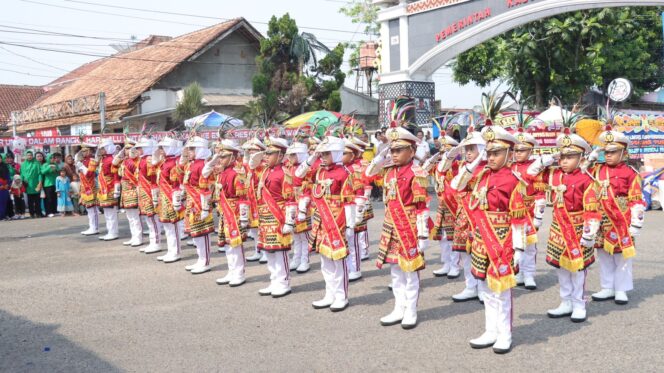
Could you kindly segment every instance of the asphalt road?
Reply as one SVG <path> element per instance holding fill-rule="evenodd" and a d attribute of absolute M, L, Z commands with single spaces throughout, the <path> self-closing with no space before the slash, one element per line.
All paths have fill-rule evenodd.
<path fill-rule="evenodd" d="M 196 257 L 193 247 L 184 249 L 185 260 L 169 265 L 157 261 L 155 255 L 147 255 L 121 245 L 120 241 L 106 242 L 79 234 L 88 219 L 77 217 L 0 222 L 0 372 L 151 371 L 249 371 L 253 372 L 392 371 L 513 371 L 661 371 L 664 364 L 661 342 L 664 331 L 664 256 L 662 248 L 664 212 L 647 212 L 645 229 L 638 243 L 634 268 L 636 289 L 629 293 L 630 303 L 623 307 L 610 302 L 589 302 L 587 323 L 575 324 L 568 319 L 548 319 L 545 311 L 559 304 L 557 280 L 554 270 L 546 264 L 541 243 L 537 274 L 538 290 L 515 289 L 513 351 L 501 357 L 488 350 L 471 350 L 467 341 L 483 333 L 483 307 L 477 302 L 454 304 L 450 297 L 463 288 L 462 279 L 450 280 L 432 277 L 431 271 L 438 267 L 439 251 L 432 245 L 428 251 L 428 268 L 422 272 L 418 327 L 412 330 L 380 326 L 378 319 L 393 310 L 393 296 L 387 289 L 389 269 L 377 270 L 371 261 L 363 262 L 363 279 L 350 285 L 350 308 L 340 313 L 312 309 L 311 302 L 322 297 L 324 286 L 317 255 L 312 257 L 313 269 L 307 274 L 292 276 L 293 294 L 280 299 L 259 296 L 257 292 L 270 278 L 266 266 L 248 263 L 246 284 L 238 289 L 215 285 L 215 279 L 225 274 L 225 255 L 216 252 L 212 257 L 213 271 L 193 276 L 183 269 Z M 374 258 L 383 210 L 377 207 L 377 218 L 370 223 L 371 251 Z M 598 264 L 590 269 L 586 295 L 599 289 Z M 121 235 L 129 234 L 125 218 L 121 215 Z"/>

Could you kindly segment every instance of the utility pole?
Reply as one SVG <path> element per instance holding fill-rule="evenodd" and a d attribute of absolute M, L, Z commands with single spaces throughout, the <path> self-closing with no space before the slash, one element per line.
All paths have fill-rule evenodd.
<path fill-rule="evenodd" d="M 105 129 L 106 124 L 105 115 L 105 93 L 100 91 L 99 95 L 99 99 L 100 119 L 100 125 L 101 131 L 100 129 L 100 134 L 103 134 Z"/>

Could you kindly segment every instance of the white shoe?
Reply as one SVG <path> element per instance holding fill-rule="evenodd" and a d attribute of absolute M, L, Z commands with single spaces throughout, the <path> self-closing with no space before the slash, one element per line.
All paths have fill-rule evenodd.
<path fill-rule="evenodd" d="M 402 328 L 407 330 L 408 329 L 412 329 L 416 327 L 417 323 L 417 312 L 413 310 L 414 311 L 405 311 L 401 324 Z"/>
<path fill-rule="evenodd" d="M 156 259 L 159 261 L 163 261 L 165 257 L 166 258 L 169 255 L 167 254 L 159 256 Z"/>
<path fill-rule="evenodd" d="M 460 275 L 460 268 L 456 267 L 457 268 L 451 268 L 447 275 L 447 278 L 450 279 L 454 279 L 459 277 Z"/>
<path fill-rule="evenodd" d="M 382 326 L 389 326 L 401 323 L 404 318 L 405 310 L 405 308 L 401 307 L 396 307 L 396 305 L 394 309 L 389 315 L 385 316 L 380 319 L 380 322 Z"/>
<path fill-rule="evenodd" d="M 274 298 L 278 298 L 283 297 L 291 293 L 291 288 L 289 287 L 286 288 L 274 291 L 271 292 L 271 296 Z"/>
<path fill-rule="evenodd" d="M 487 348 L 492 346 L 496 343 L 497 339 L 497 334 L 494 332 L 485 331 L 480 337 L 473 339 L 469 341 L 470 346 L 474 349 L 480 349 Z"/>
<path fill-rule="evenodd" d="M 523 286 L 524 284 L 524 276 L 522 271 L 521 271 L 515 275 L 516 283 L 517 286 Z"/>
<path fill-rule="evenodd" d="M 263 251 L 261 257 L 259 261 L 259 263 L 263 264 L 267 263 L 267 256 L 265 251 Z"/>
<path fill-rule="evenodd" d="M 163 259 L 163 263 L 171 263 L 179 261 L 181 258 L 181 257 L 177 255 L 173 256 L 168 256 L 167 254 Z"/>
<path fill-rule="evenodd" d="M 103 240 L 106 241 L 112 241 L 118 239 L 118 236 L 116 235 L 108 235 L 104 236 Z"/>
<path fill-rule="evenodd" d="M 263 288 L 258 291 L 260 296 L 267 296 L 272 295 L 272 286 L 270 285 L 269 287 Z"/>
<path fill-rule="evenodd" d="M 216 280 L 216 283 L 219 285 L 226 285 L 230 283 L 231 278 L 230 273 L 223 277 Z"/>
<path fill-rule="evenodd" d="M 524 285 L 527 290 L 533 290 L 537 289 L 537 286 L 535 281 L 533 277 L 524 277 Z"/>
<path fill-rule="evenodd" d="M 330 306 L 330 310 L 333 312 L 338 312 L 342 311 L 346 309 L 349 303 L 347 299 L 336 299 Z"/>
<path fill-rule="evenodd" d="M 150 254 L 162 251 L 162 248 L 158 245 L 150 245 L 144 250 L 145 254 Z"/>
<path fill-rule="evenodd" d="M 305 273 L 309 271 L 310 269 L 310 265 L 308 262 L 302 261 L 295 271 L 298 273 Z"/>
<path fill-rule="evenodd" d="M 195 244 L 193 239 L 189 240 L 186 243 L 187 246 L 195 246 Z"/>
<path fill-rule="evenodd" d="M 261 254 L 257 252 L 254 253 L 254 254 L 246 258 L 247 261 L 252 262 L 257 261 L 261 259 Z"/>
<path fill-rule="evenodd" d="M 571 315 L 573 311 L 572 302 L 568 300 L 563 300 L 557 308 L 553 309 L 547 311 L 547 315 L 551 318 L 559 318 L 569 316 Z"/>
<path fill-rule="evenodd" d="M 477 288 L 465 288 L 462 292 L 452 296 L 452 298 L 454 302 L 464 302 L 476 299 L 478 299 L 478 292 Z"/>
<path fill-rule="evenodd" d="M 85 236 L 96 235 L 100 233 L 96 230 L 88 229 L 89 230 L 82 231 L 81 234 Z"/>
<path fill-rule="evenodd" d="M 145 252 L 145 250 L 149 247 L 141 247 L 139 250 L 139 252 Z"/>
<path fill-rule="evenodd" d="M 484 304 L 484 294 L 486 293 L 482 292 L 479 292 L 478 290 L 478 301 L 482 304 Z"/>
<path fill-rule="evenodd" d="M 322 299 L 317 301 L 312 302 L 312 305 L 314 309 L 321 309 L 330 307 L 334 302 L 334 298 L 331 296 L 326 296 Z"/>
<path fill-rule="evenodd" d="M 122 243 L 124 246 L 128 246 L 132 245 L 133 240 L 132 242 L 132 240 L 130 240 L 126 241 L 122 242 Z"/>
<path fill-rule="evenodd" d="M 243 285 L 246 281 L 247 280 L 244 277 L 240 278 L 231 280 L 228 284 L 231 287 L 237 287 Z"/>
<path fill-rule="evenodd" d="M 299 267 L 300 263 L 300 259 L 296 257 L 290 261 L 289 270 L 292 271 L 296 270 Z"/>
<path fill-rule="evenodd" d="M 450 271 L 451 267 L 449 263 L 445 263 L 440 269 L 436 270 L 433 271 L 433 275 L 436 277 L 442 277 L 447 276 Z"/>
<path fill-rule="evenodd" d="M 211 267 L 212 266 L 206 265 L 201 265 L 197 266 L 190 271 L 190 273 L 195 274 L 201 274 L 210 271 Z"/>
<path fill-rule="evenodd" d="M 505 354 L 511 352 L 512 342 L 511 334 L 507 335 L 501 334 L 497 337 L 495 344 L 493 346 L 493 351 L 498 354 Z"/>
<path fill-rule="evenodd" d="M 571 316 L 571 321 L 577 323 L 583 322 L 587 319 L 586 310 L 585 308 L 575 308 L 572 313 Z"/>
<path fill-rule="evenodd" d="M 223 253 L 227 252 L 226 251 L 226 246 L 222 246 L 217 248 L 218 252 Z"/>
<path fill-rule="evenodd" d="M 628 298 L 626 292 L 622 291 L 616 291 L 615 294 L 615 303 L 619 305 L 624 305 L 628 303 Z"/>
<path fill-rule="evenodd" d="M 359 272 L 350 272 L 349 275 L 349 282 L 352 282 L 357 280 L 361 278 L 362 276 L 361 272 L 357 271 Z"/>
<path fill-rule="evenodd" d="M 601 291 L 596 293 L 592 294 L 592 299 L 595 301 L 603 301 L 611 299 L 614 299 L 616 294 L 615 293 L 613 289 L 602 289 Z"/>
<path fill-rule="evenodd" d="M 187 265 L 185 268 L 185 270 L 190 271 L 197 267 L 198 266 L 199 266 L 198 262 L 193 263 L 195 264 Z"/>
<path fill-rule="evenodd" d="M 138 247 L 143 245 L 143 242 L 141 241 L 134 241 L 129 245 L 132 247 Z M 143 249 L 142 251 L 144 251 Z"/>

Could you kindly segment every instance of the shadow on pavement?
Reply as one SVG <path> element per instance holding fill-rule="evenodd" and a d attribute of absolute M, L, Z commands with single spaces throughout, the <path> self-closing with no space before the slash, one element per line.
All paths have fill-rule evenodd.
<path fill-rule="evenodd" d="M 78 345 L 56 332 L 58 325 L 34 323 L 22 317 L 13 315 L 0 309 L 0 371 L 7 372 L 80 372 L 89 371 L 120 372 L 121 370 L 110 363 L 102 359 L 94 353 Z"/>

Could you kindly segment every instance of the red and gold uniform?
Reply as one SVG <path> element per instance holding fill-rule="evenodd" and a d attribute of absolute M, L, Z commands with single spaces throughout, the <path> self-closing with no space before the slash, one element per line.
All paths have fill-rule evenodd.
<path fill-rule="evenodd" d="M 97 182 L 99 187 L 98 192 L 98 205 L 104 209 L 105 221 L 107 230 L 107 234 L 99 238 L 102 240 L 110 241 L 118 238 L 118 221 L 117 214 L 118 210 L 117 205 L 120 194 L 120 180 L 118 174 L 118 166 L 113 163 L 114 155 L 117 151 L 116 146 L 110 138 L 105 138 L 100 141 L 99 148 L 100 156 L 99 160 Z"/>
<path fill-rule="evenodd" d="M 298 212 L 293 235 L 292 253 L 292 257 L 290 261 L 290 271 L 295 270 L 299 273 L 305 273 L 310 269 L 309 260 L 309 233 L 312 228 L 312 211 L 310 208 L 310 189 L 313 182 L 313 174 L 309 172 L 303 177 L 297 177 L 296 174 L 299 166 L 307 161 L 308 149 L 307 144 L 295 140 L 288 148 L 286 152 L 288 159 L 287 165 L 285 170 L 293 182 L 293 186 L 294 198 L 298 206 Z"/>
<path fill-rule="evenodd" d="M 159 191 L 157 183 L 157 175 L 158 167 L 153 165 L 152 158 L 153 154 L 157 151 L 157 142 L 149 138 L 141 138 L 134 147 L 142 153 L 135 168 L 135 177 L 138 183 L 137 192 L 139 212 L 141 216 L 144 216 L 149 230 L 149 246 L 140 249 L 140 251 L 151 253 L 159 251 L 161 242 L 161 231 L 162 227 L 157 214 L 157 210 Z"/>
<path fill-rule="evenodd" d="M 120 177 L 121 190 L 120 195 L 120 208 L 124 209 L 128 221 L 131 234 L 131 239 L 122 243 L 124 245 L 135 247 L 142 245 L 142 226 L 138 206 L 138 193 L 137 195 L 138 182 L 136 170 L 138 165 L 138 155 L 136 149 L 133 148 L 136 142 L 131 140 L 125 139 L 125 148 L 120 151 L 115 157 L 113 163 L 119 166 L 118 174 Z"/>
<path fill-rule="evenodd" d="M 84 235 L 93 235 L 98 234 L 99 218 L 99 212 L 97 206 L 97 195 L 96 174 L 97 162 L 89 155 L 90 149 L 94 149 L 97 145 L 82 143 L 82 149 L 77 153 L 75 158 L 76 162 L 76 168 L 79 175 L 80 185 L 80 198 L 79 203 L 85 207 L 87 211 L 89 226 L 87 230 L 80 233 Z"/>
<path fill-rule="evenodd" d="M 249 222 L 247 236 L 254 239 L 254 254 L 246 258 L 249 261 L 255 261 L 260 260 L 265 263 L 266 257 L 263 259 L 258 247 L 258 231 L 259 217 L 258 212 L 257 193 L 258 177 L 264 169 L 263 164 L 254 165 L 254 167 L 249 167 L 249 161 L 252 154 L 258 152 L 264 151 L 266 147 L 259 139 L 254 137 L 245 142 L 242 146 L 244 153 L 242 161 L 242 165 L 245 171 L 247 187 L 247 200 L 249 204 Z"/>

